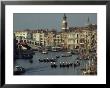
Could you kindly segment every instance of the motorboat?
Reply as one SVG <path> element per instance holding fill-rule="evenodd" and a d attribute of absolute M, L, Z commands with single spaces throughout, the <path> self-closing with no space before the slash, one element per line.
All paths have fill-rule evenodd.
<path fill-rule="evenodd" d="M 21 66 L 15 66 L 14 71 L 14 75 L 19 75 L 23 73 L 25 73 L 25 69 Z"/>

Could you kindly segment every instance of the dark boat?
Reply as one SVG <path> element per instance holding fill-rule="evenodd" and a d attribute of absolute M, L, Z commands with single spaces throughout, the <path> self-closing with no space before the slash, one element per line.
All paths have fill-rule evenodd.
<path fill-rule="evenodd" d="M 52 63 L 51 64 L 51 68 L 56 68 L 58 66 L 54 63 L 56 62 Z"/>
<path fill-rule="evenodd" d="M 56 62 L 58 60 L 56 59 L 52 59 L 54 58 L 50 59 L 46 58 L 47 59 L 39 59 L 39 62 L 45 62 L 43 63 L 48 62 Z"/>
<path fill-rule="evenodd" d="M 66 62 L 61 63 L 60 61 L 60 67 L 72 67 L 73 63 L 66 63 L 68 62 L 64 63 Z"/>
<path fill-rule="evenodd" d="M 80 63 L 78 59 L 74 64 L 74 67 L 80 66 Z"/>
<path fill-rule="evenodd" d="M 56 58 L 60 58 L 60 56 L 56 56 Z"/>

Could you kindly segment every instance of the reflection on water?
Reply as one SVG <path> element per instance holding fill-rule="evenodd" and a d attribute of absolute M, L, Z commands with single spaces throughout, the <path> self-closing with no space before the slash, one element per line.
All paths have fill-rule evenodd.
<path fill-rule="evenodd" d="M 81 68 L 85 65 L 86 61 L 81 60 L 80 63 L 82 64 L 78 67 L 74 68 L 74 66 L 67 68 L 68 67 L 62 68 L 60 68 L 60 62 L 74 63 L 76 58 L 78 57 L 77 55 L 73 55 L 69 57 L 61 57 L 61 55 L 67 53 L 65 52 L 50 52 L 47 54 L 41 54 L 40 52 L 36 52 L 34 56 L 33 57 L 32 61 L 30 63 L 30 60 L 22 59 L 18 59 L 15 61 L 15 65 L 17 65 L 21 66 L 26 69 L 26 73 L 25 71 L 24 75 L 80 75 L 82 74 L 80 68 Z M 39 60 L 37 59 L 43 59 L 47 58 L 51 59 L 52 58 L 56 58 L 56 56 L 60 56 L 60 59 L 59 57 L 56 63 L 58 66 L 57 68 L 51 68 L 51 64 L 50 62 L 46 63 L 39 63 Z"/>

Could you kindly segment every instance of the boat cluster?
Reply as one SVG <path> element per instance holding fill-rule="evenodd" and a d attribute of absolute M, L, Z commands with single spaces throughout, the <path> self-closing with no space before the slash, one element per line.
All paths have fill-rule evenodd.
<path fill-rule="evenodd" d="M 59 68 L 70 67 L 74 67 L 72 66 L 76 67 L 80 66 L 80 64 L 79 60 L 77 60 L 73 63 L 67 62 L 60 62 L 58 65 L 58 61 L 57 63 L 59 57 L 61 56 L 56 56 L 56 58 L 50 58 L 52 59 L 47 58 L 43 59 L 38 59 L 39 63 L 50 63 L 52 68 L 61 67 Z"/>
<path fill-rule="evenodd" d="M 67 63 L 63 62 L 64 63 L 60 62 L 60 67 L 72 67 L 73 65 L 73 63 L 71 63 L 65 62 Z"/>
<path fill-rule="evenodd" d="M 51 59 L 47 58 L 45 59 L 39 59 L 39 62 L 43 62 L 45 63 L 48 62 L 46 63 L 51 62 L 56 62 L 58 60 L 53 58 Z"/>
<path fill-rule="evenodd" d="M 74 67 L 80 66 L 80 62 L 68 63 L 70 62 L 60 62 L 59 65 L 54 62 L 51 62 L 51 67 L 54 68 L 58 67 L 58 65 L 61 69 L 62 68 L 68 67 L 67 68 L 75 66 Z"/>
<path fill-rule="evenodd" d="M 61 63 L 58 65 L 54 62 L 52 63 L 51 61 L 51 67 L 54 68 L 58 67 L 59 66 L 61 68 L 68 67 L 72 67 L 73 65 L 73 63 L 69 63 L 65 62 L 67 63 L 63 62 L 59 62 Z"/>
<path fill-rule="evenodd" d="M 62 54 L 62 57 L 68 57 L 72 56 L 72 54 Z"/>

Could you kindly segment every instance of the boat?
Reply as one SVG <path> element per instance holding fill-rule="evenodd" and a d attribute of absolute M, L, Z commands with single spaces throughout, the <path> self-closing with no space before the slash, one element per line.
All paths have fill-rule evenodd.
<path fill-rule="evenodd" d="M 54 58 L 50 59 L 46 58 L 47 59 L 39 59 L 39 62 L 45 62 L 43 63 L 48 62 L 56 62 L 58 60 L 56 59 L 52 59 Z"/>
<path fill-rule="evenodd" d="M 56 68 L 57 66 L 55 62 L 52 63 L 51 61 L 51 68 Z"/>
<path fill-rule="evenodd" d="M 70 54 L 73 52 L 69 51 L 66 53 Z"/>
<path fill-rule="evenodd" d="M 42 54 L 47 54 L 49 52 L 46 51 L 42 51 Z"/>
<path fill-rule="evenodd" d="M 15 66 L 14 73 L 14 75 L 19 75 L 25 73 L 25 69 L 21 66 Z"/>
<path fill-rule="evenodd" d="M 74 64 L 74 67 L 80 66 L 80 64 L 79 60 L 76 60 Z"/>
<path fill-rule="evenodd" d="M 63 49 L 60 47 L 52 47 L 52 51 L 55 52 L 61 51 Z"/>
<path fill-rule="evenodd" d="M 60 56 L 56 56 L 56 58 L 60 58 Z"/>
<path fill-rule="evenodd" d="M 52 51 L 55 52 L 57 52 L 57 48 L 56 47 L 52 47 Z"/>

